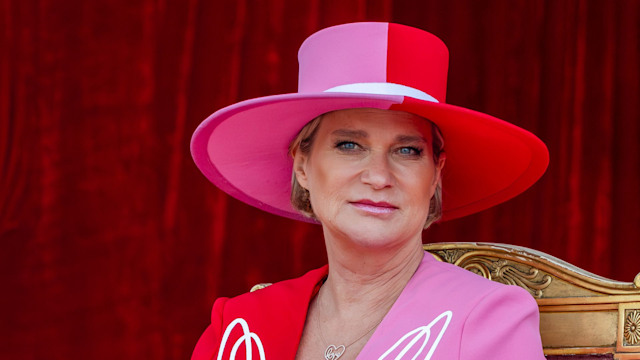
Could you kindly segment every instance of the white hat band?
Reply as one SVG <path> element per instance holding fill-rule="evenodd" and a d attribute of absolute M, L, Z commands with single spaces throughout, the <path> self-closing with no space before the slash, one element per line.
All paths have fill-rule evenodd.
<path fill-rule="evenodd" d="M 438 103 L 439 101 L 432 96 L 420 90 L 400 84 L 390 83 L 368 82 L 370 83 L 356 83 L 340 85 L 326 90 L 323 92 L 335 92 L 360 93 L 386 95 L 396 95 L 407 96 L 418 99 Z"/>

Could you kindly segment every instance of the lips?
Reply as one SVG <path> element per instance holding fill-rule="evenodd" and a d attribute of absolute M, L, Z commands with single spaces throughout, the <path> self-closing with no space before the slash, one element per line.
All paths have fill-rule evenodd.
<path fill-rule="evenodd" d="M 358 200 L 359 201 L 350 202 L 351 205 L 363 211 L 374 214 L 388 214 L 393 212 L 399 208 L 392 204 L 385 202 L 376 202 L 368 199 Z"/>

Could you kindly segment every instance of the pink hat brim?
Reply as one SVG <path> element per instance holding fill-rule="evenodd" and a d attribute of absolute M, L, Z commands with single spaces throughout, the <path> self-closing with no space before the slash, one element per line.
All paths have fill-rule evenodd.
<path fill-rule="evenodd" d="M 197 166 L 209 180 L 225 192 L 241 201 L 274 214 L 308 222 L 316 222 L 296 211 L 290 203 L 292 160 L 288 155 L 288 146 L 305 124 L 321 114 L 336 110 L 355 108 L 374 108 L 407 111 L 431 120 L 441 129 L 445 142 L 446 162 L 443 174 L 443 220 L 449 220 L 480 211 L 510 199 L 530 187 L 544 173 L 549 161 L 548 151 L 543 142 L 530 132 L 489 115 L 452 105 L 420 100 L 402 96 L 347 93 L 293 93 L 246 100 L 219 110 L 203 121 L 192 137 L 191 152 Z"/>

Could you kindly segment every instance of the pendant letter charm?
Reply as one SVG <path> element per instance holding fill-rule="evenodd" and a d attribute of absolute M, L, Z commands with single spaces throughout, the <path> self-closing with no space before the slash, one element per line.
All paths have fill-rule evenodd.
<path fill-rule="evenodd" d="M 325 353 L 325 359 L 328 360 L 337 360 L 344 354 L 345 350 L 345 346 L 343 345 L 336 346 L 334 345 L 329 345 L 326 350 Z"/>

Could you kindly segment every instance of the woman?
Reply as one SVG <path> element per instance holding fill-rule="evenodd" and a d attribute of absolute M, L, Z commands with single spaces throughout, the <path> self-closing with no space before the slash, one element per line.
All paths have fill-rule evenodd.
<path fill-rule="evenodd" d="M 297 279 L 277 283 L 259 291 L 214 302 L 211 323 L 196 346 L 193 359 L 445 359 L 543 359 L 536 303 L 524 289 L 491 282 L 458 267 L 438 262 L 422 250 L 422 230 L 441 217 L 446 220 L 477 212 L 506 200 L 525 190 L 543 174 L 549 160 L 545 144 L 528 132 L 493 117 L 444 103 L 448 51 L 439 38 L 420 30 L 396 24 L 378 23 L 356 23 L 327 28 L 311 36 L 301 45 L 299 92 L 244 101 L 214 113 L 197 129 L 191 144 L 195 163 L 212 182 L 231 195 L 268 212 L 322 224 L 329 264 Z"/>

